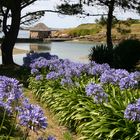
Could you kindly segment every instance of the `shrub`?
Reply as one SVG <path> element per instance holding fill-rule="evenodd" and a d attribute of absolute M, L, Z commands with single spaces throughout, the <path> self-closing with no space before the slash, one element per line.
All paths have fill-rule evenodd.
<path fill-rule="evenodd" d="M 90 54 L 89 55 L 89 59 L 92 61 L 94 61 L 100 64 L 107 63 L 111 65 L 112 65 L 112 59 L 113 61 L 112 56 L 112 50 L 109 50 L 106 45 L 102 44 L 101 45 L 97 45 L 92 48 Z"/>
<path fill-rule="evenodd" d="M 114 64 L 116 68 L 121 68 L 129 70 L 134 69 L 134 66 L 135 68 L 137 62 L 138 62 L 139 59 L 140 61 L 140 42 L 139 40 L 127 39 L 129 40 L 125 40 L 119 43 L 114 49 Z"/>
<path fill-rule="evenodd" d="M 101 64 L 106 63 L 107 63 L 112 67 L 116 68 L 125 69 L 129 71 L 134 69 L 135 68 L 137 64 L 140 59 L 140 41 L 135 39 L 129 39 L 121 42 L 116 46 L 112 49 L 114 50 L 109 50 L 106 45 L 97 45 L 92 48 L 90 53 L 89 55 L 89 59 L 92 61 L 94 61 Z"/>
<path fill-rule="evenodd" d="M 125 140 L 129 139 L 134 140 L 138 140 L 140 136 L 139 129 L 140 131 L 140 121 L 137 121 L 137 116 L 139 116 L 139 106 L 138 101 L 140 101 L 140 92 L 138 89 L 138 81 L 140 76 L 140 72 L 136 72 L 130 73 L 128 71 L 119 69 L 112 69 L 106 64 L 97 64 L 93 62 L 89 64 L 82 64 L 70 62 L 69 60 L 61 60 L 57 59 L 49 60 L 43 61 L 44 63 L 43 65 L 39 58 L 37 61 L 30 65 L 32 69 L 32 74 L 29 80 L 30 84 L 29 85 L 36 97 L 53 111 L 59 119 L 59 122 L 65 125 L 78 133 L 82 135 L 79 139 L 86 140 Z M 35 77 L 42 74 L 43 78 L 39 79 Z M 132 103 L 135 107 L 130 108 Z M 134 119 L 132 118 L 134 115 Z"/>
<path fill-rule="evenodd" d="M 97 27 L 95 28 L 88 29 L 84 28 L 79 28 L 70 30 L 69 35 L 73 37 L 83 36 L 88 35 L 93 35 L 99 32 L 101 28 Z"/>

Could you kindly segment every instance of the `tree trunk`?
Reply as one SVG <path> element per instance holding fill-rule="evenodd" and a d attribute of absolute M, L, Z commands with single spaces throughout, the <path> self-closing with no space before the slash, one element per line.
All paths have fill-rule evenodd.
<path fill-rule="evenodd" d="M 107 38 L 106 42 L 107 40 L 107 46 L 109 50 L 112 50 L 113 49 L 112 36 L 112 26 L 113 14 L 114 8 L 115 0 L 111 0 L 109 6 L 108 5 L 109 8 L 107 22 L 107 33 L 106 31 Z"/>
<path fill-rule="evenodd" d="M 13 7 L 12 5 L 11 12 L 11 25 L 9 30 L 5 35 L 5 36 L 1 45 L 2 59 L 2 64 L 5 65 L 10 65 L 14 64 L 13 57 L 13 51 L 14 45 L 15 45 L 19 30 L 20 24 L 21 9 L 20 8 L 20 2 L 19 2 L 15 0 L 13 4 L 15 5 Z"/>

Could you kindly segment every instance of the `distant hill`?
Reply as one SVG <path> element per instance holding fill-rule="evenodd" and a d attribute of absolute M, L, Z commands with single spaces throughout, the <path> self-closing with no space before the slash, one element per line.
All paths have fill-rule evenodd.
<path fill-rule="evenodd" d="M 83 40 L 100 41 L 105 41 L 106 37 L 106 26 L 104 25 L 105 26 L 98 24 L 94 23 L 92 24 L 82 24 L 76 27 L 77 28 L 73 28 L 62 30 L 60 30 L 58 34 L 61 36 L 61 34 L 66 34 L 70 37 L 71 37 Z M 117 24 L 113 26 L 112 31 L 112 37 L 114 41 L 117 41 L 128 38 L 135 38 L 140 39 L 140 20 L 136 20 L 136 21 L 129 24 L 126 22 L 122 21 L 122 23 Z"/>

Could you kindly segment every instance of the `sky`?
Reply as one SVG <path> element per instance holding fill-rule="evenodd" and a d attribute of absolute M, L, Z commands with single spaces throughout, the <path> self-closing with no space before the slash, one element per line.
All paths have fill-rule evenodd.
<path fill-rule="evenodd" d="M 81 24 L 88 23 L 95 23 L 95 19 L 100 18 L 98 17 L 88 17 L 80 18 L 80 16 L 70 16 L 60 15 L 56 13 L 46 13 L 45 16 L 40 19 L 36 24 L 40 22 L 41 22 L 45 23 L 48 27 L 53 28 L 70 28 L 75 27 Z M 34 4 L 27 7 L 28 8 L 23 9 L 22 14 L 24 14 L 28 12 L 36 11 L 37 10 L 41 10 L 48 9 L 46 10 L 54 9 L 60 2 L 60 0 L 39 0 L 34 3 Z M 129 11 L 124 12 L 120 9 L 116 9 L 114 13 L 115 16 L 119 19 L 124 19 L 122 20 L 129 18 L 140 19 L 140 15 L 137 14 L 133 12 L 129 12 Z M 106 12 L 106 9 L 102 7 L 95 7 L 91 9 L 87 8 L 87 10 L 91 12 L 94 11 L 95 14 L 98 13 Z"/>

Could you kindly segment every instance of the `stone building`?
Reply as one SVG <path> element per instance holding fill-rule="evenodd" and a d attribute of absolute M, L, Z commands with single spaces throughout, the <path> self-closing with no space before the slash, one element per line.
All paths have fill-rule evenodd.
<path fill-rule="evenodd" d="M 30 29 L 30 38 L 35 39 L 40 39 L 47 38 L 51 36 L 51 29 L 50 29 L 43 23 L 38 23 L 38 24 L 31 28 Z"/>

